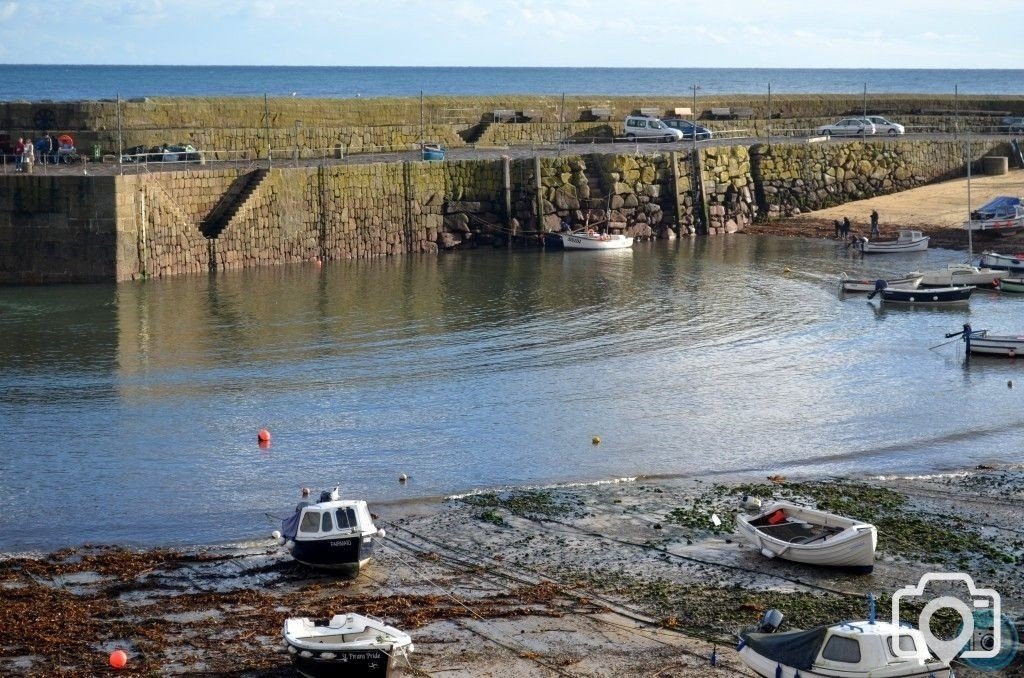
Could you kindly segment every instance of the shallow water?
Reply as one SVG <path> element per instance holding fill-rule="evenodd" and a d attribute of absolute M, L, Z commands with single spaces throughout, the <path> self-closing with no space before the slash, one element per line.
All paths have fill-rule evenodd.
<path fill-rule="evenodd" d="M 1024 371 L 1019 361 L 974 359 L 966 366 L 959 342 L 928 350 L 966 321 L 1006 334 L 1024 330 L 1024 300 L 979 290 L 967 309 L 880 308 L 879 302 L 835 294 L 839 271 L 870 278 L 962 260 L 963 253 L 940 250 L 862 260 L 833 242 L 762 237 L 724 237 L 639 244 L 632 251 L 589 253 L 484 250 L 447 255 L 294 266 L 115 285 L 0 288 L 0 551 L 96 542 L 144 544 L 199 543 L 262 536 L 275 525 L 264 514 L 290 511 L 302 486 L 330 487 L 380 503 L 487 488 L 598 480 L 639 474 L 828 473 L 930 472 L 988 462 L 1021 460 L 1022 389 L 1006 387 Z M 269 449 L 257 447 L 256 431 L 265 425 L 274 435 Z"/>

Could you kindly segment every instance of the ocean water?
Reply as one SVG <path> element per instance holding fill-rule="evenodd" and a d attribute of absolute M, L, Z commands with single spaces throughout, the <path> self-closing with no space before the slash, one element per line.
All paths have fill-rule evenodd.
<path fill-rule="evenodd" d="M 633 250 L 589 253 L 491 250 L 259 269 L 122 284 L 0 288 L 0 552 L 88 543 L 137 544 L 206 543 L 265 536 L 274 527 L 265 516 L 290 511 L 301 487 L 340 487 L 346 496 L 365 497 L 386 517 L 389 503 L 491 488 L 599 481 L 642 475 L 684 475 L 712 480 L 724 474 L 866 474 L 931 473 L 996 462 L 1019 463 L 1024 421 L 1024 390 L 1006 385 L 1021 378 L 1020 360 L 964 359 L 959 342 L 930 350 L 964 322 L 1005 334 L 1024 330 L 1024 299 L 978 291 L 967 307 L 947 309 L 884 308 L 862 296 L 838 297 L 838 273 L 870 278 L 962 260 L 963 253 L 940 250 L 863 260 L 830 241 L 744 236 L 638 244 Z M 269 449 L 257 445 L 257 431 L 264 426 L 274 435 Z"/>
<path fill-rule="evenodd" d="M 575 68 L 358 67 L 157 66 L 3 65 L 0 69 L 0 100 L 74 100 L 153 96 L 256 95 L 315 97 L 360 97 L 435 95 L 533 94 L 674 95 L 688 94 L 693 83 L 699 85 L 701 95 L 741 93 L 766 94 L 770 83 L 773 93 L 862 93 L 917 93 L 952 94 L 957 86 L 963 94 L 1024 95 L 1024 69 L 951 70 L 947 69 L 839 69 Z"/>

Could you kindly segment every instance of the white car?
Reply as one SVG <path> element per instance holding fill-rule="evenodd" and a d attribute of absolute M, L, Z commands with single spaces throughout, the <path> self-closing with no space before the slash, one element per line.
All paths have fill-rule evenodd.
<path fill-rule="evenodd" d="M 672 142 L 682 140 L 684 135 L 682 131 L 668 126 L 657 118 L 642 116 L 627 116 L 624 122 L 624 133 L 627 140 L 632 141 L 639 138 L 648 138 L 661 141 Z"/>
<path fill-rule="evenodd" d="M 821 135 L 832 136 L 850 136 L 875 135 L 876 131 L 874 124 L 862 118 L 847 118 L 834 123 L 822 126 L 817 129 L 817 133 Z"/>
<path fill-rule="evenodd" d="M 902 135 L 905 134 L 905 128 L 902 124 L 895 123 L 881 116 L 868 116 L 864 118 L 875 126 L 876 134 L 886 134 L 890 136 Z"/>

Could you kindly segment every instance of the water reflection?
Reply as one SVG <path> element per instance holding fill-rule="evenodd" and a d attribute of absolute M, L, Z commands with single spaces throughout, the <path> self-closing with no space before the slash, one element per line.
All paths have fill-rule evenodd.
<path fill-rule="evenodd" d="M 640 244 L 632 250 L 603 253 L 495 251 L 274 268 L 109 286 L 0 289 L 0 421 L 9 450 L 0 460 L 0 549 L 91 541 L 198 542 L 263 534 L 263 513 L 291 505 L 296 487 L 341 484 L 347 493 L 379 501 L 488 487 L 667 473 L 703 474 L 773 468 L 871 472 L 938 468 L 1016 456 L 1021 392 L 1005 386 L 1020 370 L 1014 361 L 963 361 L 959 343 L 928 350 L 965 322 L 1019 332 L 1020 300 L 979 293 L 960 308 L 900 308 L 837 295 L 836 276 L 882 277 L 957 260 L 962 255 L 945 251 L 856 260 L 831 241 L 723 237 Z M 81 518 L 43 534 L 30 528 L 26 500 L 54 487 L 73 487 L 75 492 L 50 493 L 58 508 Z M 271 448 L 258 449 L 254 433 L 265 425 L 275 434 Z M 403 487 L 393 481 L 400 472 L 411 477 Z"/>

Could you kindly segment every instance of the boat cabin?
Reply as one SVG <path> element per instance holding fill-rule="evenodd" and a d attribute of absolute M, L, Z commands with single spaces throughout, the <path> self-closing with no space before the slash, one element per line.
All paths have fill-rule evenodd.
<path fill-rule="evenodd" d="M 921 231 L 904 229 L 899 231 L 897 242 L 915 242 L 920 240 L 924 237 Z"/>
<path fill-rule="evenodd" d="M 365 501 L 357 500 L 337 500 L 306 505 L 297 507 L 296 515 L 285 522 L 294 522 L 294 531 L 289 529 L 289 524 L 282 531 L 285 538 L 301 540 L 320 539 L 329 539 L 341 536 L 350 537 L 354 534 L 374 534 L 378 531 L 374 526 Z"/>

